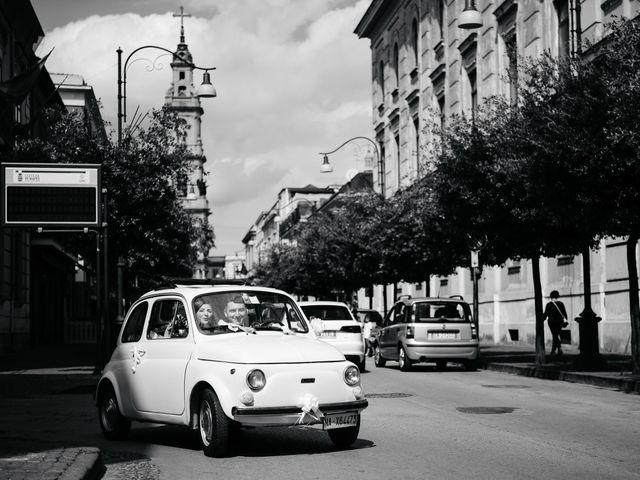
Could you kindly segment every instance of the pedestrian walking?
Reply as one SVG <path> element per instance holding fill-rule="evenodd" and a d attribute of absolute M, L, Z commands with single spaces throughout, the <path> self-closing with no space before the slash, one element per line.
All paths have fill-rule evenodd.
<path fill-rule="evenodd" d="M 552 347 L 551 354 L 557 353 L 560 357 L 563 353 L 561 348 L 560 335 L 561 330 L 568 325 L 567 314 L 564 304 L 559 299 L 559 293 L 556 289 L 550 292 L 550 299 L 545 308 L 542 321 L 547 320 L 552 337 Z"/>

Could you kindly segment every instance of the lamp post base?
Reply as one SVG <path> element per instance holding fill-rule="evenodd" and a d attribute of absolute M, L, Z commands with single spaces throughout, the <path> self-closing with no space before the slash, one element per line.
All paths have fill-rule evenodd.
<path fill-rule="evenodd" d="M 574 363 L 575 368 L 579 370 L 587 370 L 594 371 L 606 367 L 606 362 L 599 352 L 598 333 L 598 323 L 602 318 L 598 316 L 590 309 L 585 309 L 575 320 L 579 325 L 579 344 L 580 352 Z"/>

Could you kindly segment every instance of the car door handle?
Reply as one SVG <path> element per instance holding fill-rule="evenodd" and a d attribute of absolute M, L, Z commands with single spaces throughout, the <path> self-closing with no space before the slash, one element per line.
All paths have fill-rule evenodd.
<path fill-rule="evenodd" d="M 140 355 L 144 355 L 146 354 L 146 350 L 142 349 L 137 349 L 137 350 Z"/>

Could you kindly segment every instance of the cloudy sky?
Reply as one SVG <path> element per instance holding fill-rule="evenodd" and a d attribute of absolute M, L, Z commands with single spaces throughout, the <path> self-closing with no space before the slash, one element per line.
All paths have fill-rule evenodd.
<path fill-rule="evenodd" d="M 352 136 L 371 136 L 371 74 L 369 40 L 359 39 L 353 32 L 371 0 L 182 0 L 185 11 L 193 16 L 184 19 L 186 41 L 197 66 L 216 66 L 211 79 L 219 95 L 214 99 L 203 99 L 202 137 L 207 163 L 208 194 L 216 238 L 215 255 L 231 254 L 243 248 L 241 240 L 260 213 L 272 206 L 281 188 L 309 185 L 323 186 L 345 183 L 347 171 L 360 167 L 366 146 L 351 144 L 332 157 L 334 173 L 320 174 L 321 157 L 318 152 L 332 150 Z M 76 73 L 83 76 L 103 104 L 103 116 L 115 129 L 117 105 L 117 47 L 123 48 L 123 59 L 138 47 L 151 44 L 174 50 L 179 40 L 180 20 L 171 14 L 179 11 L 180 5 L 166 0 L 31 0 L 46 35 L 37 52 L 40 56 L 55 48 L 47 62 L 48 71 L 55 73 Z M 127 77 L 127 110 L 130 116 L 138 105 L 143 112 L 162 105 L 171 80 L 170 58 L 159 59 L 165 68 L 148 72 L 145 61 L 132 61 L 136 58 L 156 58 L 155 51 L 147 48 L 130 60 Z M 194 77 L 198 85 L 201 77 L 198 71 Z"/>

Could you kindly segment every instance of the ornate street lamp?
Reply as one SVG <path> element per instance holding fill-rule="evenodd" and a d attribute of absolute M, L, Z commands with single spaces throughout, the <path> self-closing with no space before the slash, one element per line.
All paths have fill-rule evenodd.
<path fill-rule="evenodd" d="M 347 140 L 342 144 L 333 150 L 328 152 L 321 152 L 318 154 L 323 155 L 323 162 L 320 169 L 321 173 L 329 173 L 333 172 L 333 168 L 329 161 L 328 155 L 330 155 L 336 152 L 349 143 L 356 140 L 365 140 L 371 143 L 374 147 L 376 158 L 376 162 L 378 166 L 378 182 L 381 187 L 383 185 L 382 176 L 385 174 L 382 170 L 381 157 L 378 144 L 373 140 L 367 137 L 361 136 L 357 136 Z"/>
<path fill-rule="evenodd" d="M 465 0 L 465 7 L 458 20 L 458 27 L 462 29 L 474 29 L 478 28 L 482 26 L 482 20 L 480 12 L 477 9 L 475 5 L 475 0 Z"/>
<path fill-rule="evenodd" d="M 181 57 L 174 52 L 166 48 L 154 45 L 146 45 L 136 49 L 129 54 L 125 61 L 123 66 L 121 61 L 122 53 L 121 47 L 117 49 L 118 61 L 118 112 L 117 116 L 118 122 L 118 144 L 121 144 L 122 138 L 122 128 L 123 122 L 126 122 L 126 99 L 127 67 L 132 56 L 143 49 L 155 49 L 160 50 L 172 56 L 174 60 L 181 62 L 192 68 L 204 71 L 202 83 L 196 91 L 196 95 L 201 98 L 211 98 L 216 96 L 217 92 L 212 84 L 209 71 L 217 69 L 214 67 L 200 67 Z"/>

